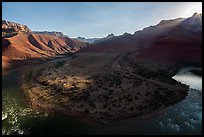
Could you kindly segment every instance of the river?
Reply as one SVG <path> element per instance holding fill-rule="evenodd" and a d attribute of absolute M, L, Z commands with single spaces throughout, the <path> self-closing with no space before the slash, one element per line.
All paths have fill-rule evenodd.
<path fill-rule="evenodd" d="M 198 135 L 202 134 L 202 77 L 195 76 L 188 71 L 195 67 L 188 67 L 180 70 L 173 78 L 181 82 L 190 86 L 188 94 L 185 99 L 167 108 L 160 113 L 145 119 L 131 118 L 129 119 L 119 120 L 105 124 L 78 118 L 71 118 L 64 116 L 59 116 L 50 114 L 29 108 L 25 100 L 24 95 L 20 88 L 19 78 L 22 70 L 18 69 L 17 70 L 2 76 L 2 135 L 19 134 L 53 134 L 57 135 L 78 134 L 178 134 L 182 135 L 183 134 Z"/>

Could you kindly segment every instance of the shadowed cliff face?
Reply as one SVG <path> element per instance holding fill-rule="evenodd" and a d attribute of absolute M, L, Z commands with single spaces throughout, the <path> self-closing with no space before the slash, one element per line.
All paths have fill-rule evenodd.
<path fill-rule="evenodd" d="M 179 24 L 172 28 L 167 32 L 163 34 L 159 37 L 156 39 L 154 44 L 148 48 L 143 50 L 141 53 L 140 57 L 143 58 L 157 60 L 163 60 L 181 62 L 197 62 L 201 63 L 202 61 L 202 22 L 201 17 L 202 19 L 202 14 L 194 14 L 193 16 L 182 21 Z"/>
<path fill-rule="evenodd" d="M 176 61 L 183 61 L 202 62 L 202 14 L 195 13 L 192 17 L 186 18 L 180 18 L 168 20 L 163 20 L 158 24 L 154 26 L 147 27 L 140 31 L 136 31 L 133 35 L 127 33 L 120 36 L 113 36 L 112 38 L 99 40 L 94 43 L 97 46 L 91 47 L 86 48 L 88 49 L 82 49 L 86 52 L 110 52 L 106 49 L 110 49 L 116 52 L 121 51 L 135 51 L 135 54 L 138 55 L 137 57 L 153 60 Z"/>

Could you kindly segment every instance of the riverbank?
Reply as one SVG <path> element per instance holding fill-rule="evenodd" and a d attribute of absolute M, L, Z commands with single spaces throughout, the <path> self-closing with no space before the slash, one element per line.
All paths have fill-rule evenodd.
<path fill-rule="evenodd" d="M 192 69 L 190 72 L 196 75 L 201 76 L 202 76 L 202 70 Z"/>
<path fill-rule="evenodd" d="M 23 88 L 28 101 L 32 107 L 40 108 L 45 110 L 58 112 L 59 111 L 66 114 L 79 117 L 85 117 L 102 121 L 108 121 L 149 114 L 157 111 L 158 109 L 163 108 L 182 100 L 187 95 L 188 87 L 166 78 L 162 80 L 168 82 L 163 82 L 158 79 L 147 78 L 137 73 L 118 68 L 125 68 L 119 64 L 120 58 L 117 63 L 115 56 L 109 56 L 102 54 L 95 54 L 88 55 L 80 54 L 70 60 L 65 58 L 57 61 L 52 61 L 32 71 L 32 74 L 27 75 L 28 79 L 24 83 Z M 113 67 L 107 70 L 108 66 L 112 66 Z M 114 67 L 112 64 L 114 61 Z"/>
<path fill-rule="evenodd" d="M 17 123 L 11 127 L 5 123 L 9 120 L 11 120 L 10 112 L 8 116 L 2 123 L 2 134 L 15 134 L 12 132 L 7 131 L 9 130 L 16 129 L 15 126 L 20 125 L 19 134 L 23 131 L 23 134 L 44 134 L 48 135 L 53 134 L 61 134 L 65 135 L 76 134 L 85 134 L 89 135 L 94 134 L 128 134 L 132 135 L 155 134 L 170 134 L 195 135 L 202 134 L 202 117 L 200 123 L 195 123 L 202 113 L 202 93 L 197 95 L 197 91 L 194 95 L 195 90 L 190 90 L 188 96 L 183 100 L 175 104 L 165 108 L 160 111 L 156 114 L 156 110 L 154 113 L 149 113 L 150 116 L 146 118 L 143 115 L 129 118 L 112 120 L 107 122 L 102 122 L 98 121 L 94 121 L 93 118 L 89 119 L 82 116 L 74 117 L 76 116 L 70 116 L 56 112 L 57 116 L 54 114 L 50 117 L 51 111 L 48 116 L 41 117 L 37 112 L 35 115 L 30 116 L 30 112 L 24 113 L 28 111 L 25 107 L 26 111 L 20 106 L 16 104 L 14 108 L 20 108 L 22 112 L 14 111 L 17 113 L 16 116 L 19 117 Z M 13 99 L 18 100 L 24 100 L 24 98 L 21 98 L 16 94 L 12 96 L 10 95 L 6 97 L 3 93 L 3 100 L 8 99 L 8 102 L 7 101 L 2 104 L 6 107 L 11 100 L 13 102 L 9 105 L 14 105 Z M 9 85 L 7 81 L 19 81 L 20 78 L 6 80 L 7 78 L 2 80 L 5 84 L 6 82 L 8 86 L 12 88 L 14 84 Z M 14 93 L 23 94 L 23 92 L 17 90 L 8 93 Z M 10 77 L 14 78 L 13 73 L 9 73 L 12 75 Z M 3 92 L 7 92 L 7 90 L 3 89 Z M 2 83 L 5 88 L 6 85 Z M 60 125 L 63 123 L 63 126 Z"/>

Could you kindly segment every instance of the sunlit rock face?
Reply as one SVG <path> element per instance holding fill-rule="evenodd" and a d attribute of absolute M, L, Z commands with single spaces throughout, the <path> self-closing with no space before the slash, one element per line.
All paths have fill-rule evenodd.
<path fill-rule="evenodd" d="M 21 24 L 8 21 L 4 20 L 2 20 L 2 55 L 10 59 L 19 60 L 24 60 L 30 58 L 49 57 L 67 53 L 74 52 L 78 51 L 80 48 L 88 46 L 90 44 L 74 39 L 72 39 L 64 35 L 63 33 L 59 32 L 35 32 L 38 34 L 36 34 L 32 31 L 26 26 Z"/>
<path fill-rule="evenodd" d="M 2 20 L 2 29 L 13 29 L 15 31 L 20 31 L 29 32 L 33 32 L 25 25 L 24 25 L 17 23 L 12 22 L 4 20 Z"/>
<path fill-rule="evenodd" d="M 32 31 L 36 34 L 45 34 L 59 37 L 68 37 L 61 32 L 60 32 L 50 31 L 52 32 L 46 31 Z"/>

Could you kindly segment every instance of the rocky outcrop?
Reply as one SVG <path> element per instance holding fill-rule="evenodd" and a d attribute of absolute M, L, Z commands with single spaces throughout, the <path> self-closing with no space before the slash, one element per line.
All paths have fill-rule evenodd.
<path fill-rule="evenodd" d="M 156 25 L 144 28 L 143 30 L 137 31 L 132 35 L 132 34 L 125 33 L 124 35 L 116 36 L 109 38 L 105 38 L 94 43 L 96 46 L 87 48 L 87 51 L 91 52 L 110 52 L 110 50 L 115 51 L 113 52 L 135 51 L 135 54 L 141 54 L 138 56 L 142 58 L 169 61 L 185 61 L 202 62 L 202 14 L 195 13 L 194 15 L 188 18 L 180 18 L 167 20 L 163 20 Z"/>
<path fill-rule="evenodd" d="M 91 38 L 87 39 L 84 37 L 79 37 L 75 39 L 77 40 L 81 40 L 79 41 L 86 42 L 92 44 L 97 41 L 102 39 L 100 38 Z"/>
<path fill-rule="evenodd" d="M 50 31 L 52 32 L 46 31 L 32 31 L 36 34 L 43 34 L 55 36 L 60 37 L 68 37 L 61 32 L 60 32 Z"/>
<path fill-rule="evenodd" d="M 144 58 L 154 60 L 158 60 L 180 62 L 191 62 L 202 63 L 202 22 L 201 17 L 202 19 L 202 14 L 194 14 L 193 16 L 183 20 L 180 20 L 178 24 L 167 31 L 163 33 L 158 37 L 156 38 L 154 43 L 148 48 L 143 50 L 140 55 L 141 58 Z M 170 23 L 165 23 L 168 24 Z"/>
<path fill-rule="evenodd" d="M 90 44 L 73 39 L 72 39 L 64 35 L 63 33 L 59 32 L 46 32 L 48 31 L 42 32 L 37 32 L 33 33 L 26 25 L 20 25 L 22 24 L 2 20 L 2 55 L 7 58 L 12 59 L 17 59 L 19 60 L 31 58 L 35 58 L 48 57 L 71 52 L 75 52 L 79 50 L 80 48 L 88 46 Z"/>
<path fill-rule="evenodd" d="M 12 29 L 14 31 L 20 31 L 29 32 L 33 32 L 25 25 L 23 25 L 18 23 L 10 22 L 11 21 L 2 20 L 2 29 Z"/>

